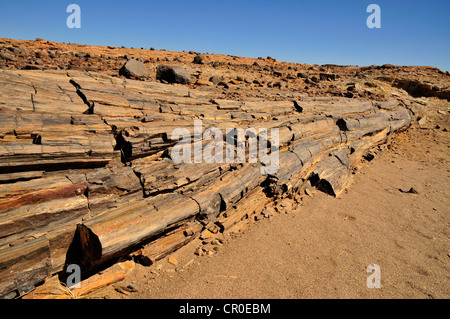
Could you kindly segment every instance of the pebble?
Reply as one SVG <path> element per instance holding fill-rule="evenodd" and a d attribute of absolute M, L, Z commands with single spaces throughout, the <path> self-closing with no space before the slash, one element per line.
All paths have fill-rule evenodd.
<path fill-rule="evenodd" d="M 192 264 L 193 264 L 194 260 L 195 259 L 192 259 L 188 261 L 183 267 L 183 268 L 187 268 L 188 267 Z"/>
<path fill-rule="evenodd" d="M 194 253 L 195 254 L 199 256 L 203 256 L 204 252 L 203 252 L 202 248 L 197 248 Z"/>
<path fill-rule="evenodd" d="M 170 264 L 177 265 L 178 263 L 177 259 L 175 257 L 171 256 L 169 256 L 168 261 Z"/>

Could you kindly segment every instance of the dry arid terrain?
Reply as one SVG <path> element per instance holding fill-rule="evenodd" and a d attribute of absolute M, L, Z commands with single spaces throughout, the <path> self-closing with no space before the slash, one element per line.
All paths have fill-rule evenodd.
<path fill-rule="evenodd" d="M 450 98 L 449 83 L 449 73 L 433 67 L 416 67 L 388 65 L 360 67 L 356 66 L 314 65 L 280 62 L 272 57 L 251 58 L 192 52 L 176 52 L 147 48 L 143 49 L 94 46 L 59 43 L 38 39 L 31 41 L 0 39 L 0 68 L 8 70 L 69 70 L 92 71 L 112 76 L 119 76 L 119 71 L 128 59 L 137 59 L 144 63 L 148 73 L 143 79 L 147 81 L 155 81 L 156 67 L 162 64 L 184 67 L 193 77 L 190 87 L 212 86 L 211 78 L 215 77 L 220 81 L 214 84 L 223 89 L 222 95 L 232 98 L 239 98 L 240 95 L 269 97 L 275 88 L 275 96 L 281 92 L 301 92 L 308 96 L 342 96 L 352 98 L 386 99 L 390 97 L 404 98 L 408 101 L 412 97 L 438 97 L 445 100 Z M 196 55 L 201 55 L 201 59 L 194 63 Z"/>
<path fill-rule="evenodd" d="M 338 197 L 310 188 L 295 196 L 282 197 L 267 205 L 262 213 L 252 217 L 229 233 L 218 233 L 210 239 L 198 236 L 179 249 L 149 265 L 136 264 L 124 280 L 110 284 L 89 294 L 88 298 L 256 298 L 433 298 L 446 299 L 450 297 L 450 247 L 449 243 L 450 203 L 449 181 L 450 75 L 432 66 L 364 66 L 312 65 L 282 62 L 270 57 L 252 58 L 193 52 L 176 52 L 146 48 L 121 48 L 59 43 L 38 39 L 32 41 L 0 39 L 0 70 L 15 72 L 25 70 L 39 74 L 77 71 L 98 73 L 112 78 L 125 79 L 122 68 L 127 61 L 140 61 L 145 67 L 145 75 L 126 77 L 145 82 L 163 84 L 177 88 L 187 88 L 190 93 L 236 101 L 262 98 L 268 101 L 321 97 L 346 98 L 352 101 L 394 101 L 411 113 L 411 124 L 372 149 L 353 167 L 350 181 Z M 180 66 L 192 76 L 190 83 L 173 85 L 156 78 L 158 65 Z M 367 289 L 367 266 L 377 264 L 381 271 L 381 288 Z M 1 102 L 0 109 L 9 112 L 8 106 Z"/>
<path fill-rule="evenodd" d="M 200 245 L 202 241 L 193 242 L 174 254 L 173 260 L 165 259 L 150 268 L 140 267 L 123 282 L 95 296 L 99 298 L 269 298 L 436 298 L 446 299 L 450 297 L 449 256 L 449 149 L 448 133 L 431 128 L 423 129 L 416 127 L 401 134 L 370 163 L 365 163 L 342 198 L 337 199 L 319 192 L 305 198 L 301 205 L 292 210 L 290 202 L 286 202 L 286 207 L 272 217 L 258 221 L 246 232 L 237 238 L 226 238 L 215 255 L 204 257 L 195 256 L 192 252 Z M 367 289 L 366 278 L 371 274 L 365 271 L 370 264 L 378 264 L 381 270 L 381 289 Z M 412 186 L 419 194 L 403 193 L 399 189 L 408 191 Z"/>

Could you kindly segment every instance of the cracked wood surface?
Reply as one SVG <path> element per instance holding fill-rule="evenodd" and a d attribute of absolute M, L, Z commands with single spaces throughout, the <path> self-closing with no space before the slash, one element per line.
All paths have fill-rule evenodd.
<path fill-rule="evenodd" d="M 276 101 L 252 97 L 229 100 L 220 97 L 220 91 L 213 88 L 190 90 L 186 87 L 119 79 L 92 72 L 67 71 L 0 71 L 0 296 L 15 293 L 22 296 L 48 277 L 63 271 L 68 264 L 77 262 L 85 273 L 112 260 L 132 254 L 150 263 L 185 244 L 204 230 L 225 232 L 275 198 L 300 193 L 309 187 L 315 187 L 333 196 L 339 196 L 349 181 L 353 169 L 367 152 L 376 145 L 386 142 L 390 135 L 407 127 L 411 121 L 410 112 L 396 100 L 385 102 L 339 98 L 309 98 L 294 94 L 278 97 Z M 261 163 L 223 163 L 175 164 L 169 156 L 171 149 L 179 140 L 172 140 L 173 129 L 181 127 L 188 129 L 193 142 L 193 120 L 203 120 L 202 132 L 209 128 L 227 129 L 238 128 L 278 128 L 280 133 L 279 171 L 268 176 L 260 174 Z"/>

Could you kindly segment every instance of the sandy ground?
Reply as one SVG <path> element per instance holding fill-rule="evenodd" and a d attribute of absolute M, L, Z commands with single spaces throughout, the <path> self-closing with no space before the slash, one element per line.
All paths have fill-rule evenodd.
<path fill-rule="evenodd" d="M 235 238 L 228 238 L 215 255 L 199 257 L 193 254 L 199 242 L 193 242 L 172 255 L 171 264 L 167 258 L 149 267 L 137 266 L 134 272 L 122 282 L 111 287 L 96 296 L 102 298 L 202 298 L 398 298 L 450 298 L 450 266 L 449 223 L 450 219 L 449 172 L 449 134 L 446 130 L 416 126 L 396 137 L 388 147 L 371 161 L 364 163 L 345 193 L 338 199 L 319 192 L 305 198 L 297 210 L 276 215 L 272 218 L 259 221 L 243 234 Z M 379 265 L 381 272 L 381 288 L 367 289 L 367 267 L 371 264 Z M 399 189 L 408 191 L 412 186 L 419 194 L 403 193 Z M 136 292 L 124 292 L 121 288 L 131 286 Z"/>

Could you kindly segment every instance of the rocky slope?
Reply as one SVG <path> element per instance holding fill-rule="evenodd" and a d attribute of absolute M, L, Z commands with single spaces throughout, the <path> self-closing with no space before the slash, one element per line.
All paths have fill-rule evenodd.
<path fill-rule="evenodd" d="M 314 65 L 280 62 L 271 57 L 254 59 L 242 57 L 211 54 L 202 54 L 194 52 L 174 52 L 149 48 L 143 49 L 92 46 L 60 43 L 39 39 L 31 41 L 0 39 L 0 68 L 11 70 L 29 69 L 34 70 L 70 70 L 93 71 L 116 77 L 125 63 L 131 59 L 142 61 L 147 69 L 146 81 L 155 81 L 157 65 L 166 64 L 184 67 L 193 77 L 189 88 L 217 85 L 223 89 L 222 94 L 232 97 L 238 97 L 241 93 L 240 89 L 248 89 L 252 91 L 244 94 L 274 99 L 279 92 L 300 92 L 312 96 L 343 96 L 353 98 L 367 98 L 381 100 L 391 97 L 435 97 L 450 100 L 449 73 L 433 67 L 419 66 L 400 66 L 388 65 L 363 67 L 330 65 Z"/>

